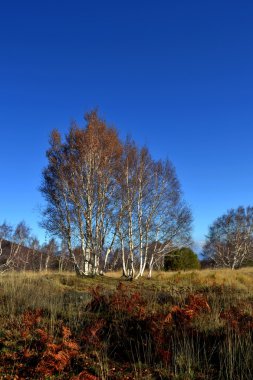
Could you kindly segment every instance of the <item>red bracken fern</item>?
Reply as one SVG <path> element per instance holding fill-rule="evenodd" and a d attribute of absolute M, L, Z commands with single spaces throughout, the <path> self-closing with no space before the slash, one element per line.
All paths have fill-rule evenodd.
<path fill-rule="evenodd" d="M 34 310 L 30 310 L 26 311 L 23 313 L 21 329 L 21 336 L 24 338 L 28 337 L 28 336 L 33 328 L 41 321 L 42 315 L 42 311 L 41 309 L 38 309 Z"/>
<path fill-rule="evenodd" d="M 168 322 L 172 321 L 172 320 L 177 323 L 186 323 L 190 321 L 199 314 L 202 313 L 210 313 L 211 309 L 205 297 L 201 294 L 191 294 L 188 298 L 187 303 L 184 307 L 174 306 L 172 308 L 170 313 L 166 316 L 165 321 Z"/>
<path fill-rule="evenodd" d="M 36 372 L 44 376 L 51 376 L 57 373 L 61 373 L 70 365 L 71 359 L 77 356 L 79 351 L 79 345 L 74 341 L 70 339 L 71 333 L 70 329 L 64 326 L 63 325 L 62 332 L 62 341 L 58 344 L 52 343 L 52 337 L 48 335 L 42 330 L 37 331 L 40 335 L 42 340 L 45 344 L 45 350 L 36 368 Z"/>

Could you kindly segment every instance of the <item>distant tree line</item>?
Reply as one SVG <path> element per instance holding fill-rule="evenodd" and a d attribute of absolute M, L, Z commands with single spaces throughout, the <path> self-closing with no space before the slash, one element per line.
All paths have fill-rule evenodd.
<path fill-rule="evenodd" d="M 0 226 L 0 274 L 10 270 L 21 271 L 36 271 L 38 272 L 51 270 L 60 272 L 65 271 L 72 271 L 75 269 L 74 264 L 70 257 L 66 246 L 57 244 L 56 240 L 52 238 L 46 243 L 40 244 L 38 239 L 30 233 L 30 229 L 23 220 L 14 227 L 4 221 Z M 154 265 L 154 270 L 176 270 L 199 269 L 199 262 L 196 254 L 189 248 L 183 248 L 174 250 L 167 255 L 160 256 L 160 260 L 157 260 Z M 107 271 L 116 271 L 122 269 L 122 255 L 119 248 L 115 248 L 108 257 L 107 266 Z M 78 261 L 82 261 L 82 252 L 80 247 L 76 247 L 73 252 Z M 148 251 L 148 260 L 150 259 L 153 246 L 151 245 Z M 105 251 L 100 257 L 103 262 L 105 258 Z"/>
<path fill-rule="evenodd" d="M 53 237 L 46 243 L 40 245 L 39 241 L 35 236 L 31 235 L 31 231 L 24 221 L 22 221 L 15 227 L 5 222 L 0 225 L 0 274 L 10 270 L 24 271 L 27 270 L 37 271 L 58 270 L 70 270 L 74 268 L 68 257 L 66 250 L 63 246 L 61 250 Z"/>
<path fill-rule="evenodd" d="M 227 213 L 220 217 L 210 226 L 208 235 L 203 250 L 203 258 L 200 263 L 197 255 L 189 247 L 185 247 L 170 249 L 162 254 L 157 256 L 153 266 L 154 270 L 189 270 L 203 268 L 226 268 L 237 269 L 243 266 L 253 266 L 253 208 L 249 207 L 246 208 L 240 207 L 237 209 L 231 209 Z M 75 269 L 75 264 L 68 252 L 68 248 L 64 242 L 59 246 L 53 237 L 48 242 L 41 245 L 36 237 L 32 236 L 29 228 L 23 220 L 15 228 L 5 222 L 0 225 L 0 273 L 10 270 L 28 270 L 39 271 L 56 270 L 60 271 L 67 270 L 71 271 Z M 121 246 L 115 245 L 108 256 L 107 249 L 102 252 L 100 258 L 103 269 L 106 261 L 106 270 L 109 271 L 121 270 L 123 266 Z M 152 242 L 147 249 L 147 261 L 151 260 L 155 249 L 158 252 L 163 252 L 164 245 L 159 242 Z M 81 247 L 77 245 L 74 249 L 73 253 L 78 262 L 82 262 L 83 256 Z M 125 252 L 127 257 L 126 262 L 128 266 L 129 252 L 126 248 Z"/>

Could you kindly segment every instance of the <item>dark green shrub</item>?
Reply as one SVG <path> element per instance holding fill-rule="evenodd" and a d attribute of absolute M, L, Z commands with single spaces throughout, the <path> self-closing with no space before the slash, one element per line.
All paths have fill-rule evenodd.
<path fill-rule="evenodd" d="M 164 264 L 164 268 L 166 271 L 171 270 L 181 270 L 196 269 L 200 269 L 200 265 L 197 254 L 196 254 L 189 248 L 183 247 L 183 248 L 175 250 L 165 257 Z"/>

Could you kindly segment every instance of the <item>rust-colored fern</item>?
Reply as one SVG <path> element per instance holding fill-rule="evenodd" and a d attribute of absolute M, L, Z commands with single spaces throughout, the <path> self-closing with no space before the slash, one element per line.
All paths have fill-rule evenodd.
<path fill-rule="evenodd" d="M 70 364 L 72 358 L 76 357 L 79 351 L 79 346 L 74 340 L 70 340 L 71 332 L 68 327 L 62 326 L 62 340 L 60 344 L 52 343 L 52 338 L 48 335 L 48 341 L 46 344 L 46 348 L 36 368 L 36 372 L 42 375 L 47 376 L 51 376 L 57 373 L 63 372 Z M 39 331 L 43 340 L 45 341 L 46 335 L 40 331 Z"/>

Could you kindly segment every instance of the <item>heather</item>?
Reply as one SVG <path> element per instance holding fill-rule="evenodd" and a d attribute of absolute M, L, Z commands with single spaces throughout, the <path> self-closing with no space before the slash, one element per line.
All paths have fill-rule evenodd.
<path fill-rule="evenodd" d="M 93 279 L 78 277 L 70 273 L 65 274 L 49 273 L 7 273 L 0 278 L 0 374 L 2 379 L 88 379 L 92 380 L 105 379 L 234 379 L 250 379 L 253 368 L 253 347 L 252 342 L 253 320 L 253 270 L 246 268 L 237 271 L 223 270 L 210 270 L 183 272 L 157 272 L 153 280 L 127 281 L 121 279 L 119 272 Z"/>

